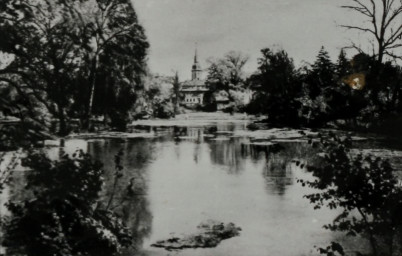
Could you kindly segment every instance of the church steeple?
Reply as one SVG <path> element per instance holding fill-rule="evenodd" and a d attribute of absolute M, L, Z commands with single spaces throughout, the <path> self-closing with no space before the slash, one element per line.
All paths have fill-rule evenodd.
<path fill-rule="evenodd" d="M 198 62 L 198 54 L 197 47 L 196 45 L 194 59 L 194 63 L 192 67 L 192 80 L 200 80 L 201 76 L 202 69 L 201 68 L 200 64 Z"/>
<path fill-rule="evenodd" d="M 195 49 L 194 62 L 195 64 L 198 63 L 198 56 L 197 45 Z"/>

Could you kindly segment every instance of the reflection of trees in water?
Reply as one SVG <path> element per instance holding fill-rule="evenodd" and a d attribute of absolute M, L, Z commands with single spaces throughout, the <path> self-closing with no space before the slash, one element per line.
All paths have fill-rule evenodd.
<path fill-rule="evenodd" d="M 11 175 L 11 182 L 9 182 L 3 192 L 4 194 L 3 198 L 4 202 L 0 202 L 1 203 L 5 203 L 9 200 L 14 202 L 23 200 L 32 197 L 32 192 L 30 189 L 26 189 L 25 184 L 26 186 L 26 173 L 28 172 L 22 171 L 13 171 Z M 9 212 L 5 210 L 7 209 L 2 209 L 6 212 Z"/>
<path fill-rule="evenodd" d="M 292 185 L 294 179 L 291 167 L 291 160 L 279 154 L 268 154 L 267 162 L 264 168 L 264 176 L 266 183 L 267 188 L 271 194 L 276 194 L 283 195 L 285 194 L 286 186 Z"/>
<path fill-rule="evenodd" d="M 250 157 L 253 162 L 255 163 L 261 160 L 262 159 L 267 157 L 269 149 L 268 148 L 266 145 L 255 145 L 247 143 L 246 144 L 242 144 L 241 152 L 243 157 L 246 158 L 246 157 Z"/>
<path fill-rule="evenodd" d="M 227 166 L 229 168 L 228 171 L 231 174 L 237 174 L 243 171 L 244 159 L 242 151 L 242 144 L 238 142 L 233 137 L 228 140 L 219 140 L 209 141 L 208 144 L 210 148 L 210 155 L 212 163 L 219 165 Z"/>
<path fill-rule="evenodd" d="M 152 231 L 152 214 L 150 210 L 149 203 L 148 199 L 144 196 L 132 196 L 125 202 L 119 207 L 118 211 L 122 216 L 122 218 L 126 226 L 130 227 L 134 239 L 133 243 L 133 247 L 126 250 L 122 255 L 132 255 L 143 247 L 144 240 L 149 237 Z"/>
<path fill-rule="evenodd" d="M 90 143 L 88 151 L 96 158 L 102 161 L 106 170 L 105 177 L 105 200 L 107 200 L 113 191 L 114 171 L 114 157 L 121 148 L 124 152 L 123 161 L 123 177 L 119 180 L 116 191 L 115 199 L 112 207 L 122 218 L 126 225 L 130 228 L 134 238 L 134 247 L 124 254 L 127 255 L 133 255 L 132 249 L 136 250 L 142 247 L 143 241 L 150 235 L 152 226 L 152 214 L 149 207 L 149 202 L 146 195 L 148 188 L 147 166 L 155 156 L 155 141 L 151 139 L 147 139 L 139 138 L 126 143 L 116 140 L 108 140 L 101 143 Z"/>
<path fill-rule="evenodd" d="M 266 163 L 263 174 L 266 182 L 267 190 L 271 193 L 282 195 L 284 195 L 286 191 L 287 186 L 292 185 L 295 181 L 294 172 L 293 174 L 294 168 L 299 168 L 292 162 L 295 160 L 304 163 L 310 162 L 314 160 L 316 156 L 316 152 L 312 149 L 310 145 L 306 143 L 281 143 L 279 146 L 275 145 L 267 146 L 267 156 Z"/>

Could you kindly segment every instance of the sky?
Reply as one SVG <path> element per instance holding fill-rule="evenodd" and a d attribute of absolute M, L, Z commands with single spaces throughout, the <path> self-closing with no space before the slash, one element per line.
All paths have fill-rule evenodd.
<path fill-rule="evenodd" d="M 260 50 L 264 48 L 283 49 L 294 59 L 296 66 L 302 65 L 303 61 L 313 62 L 322 45 L 326 47 L 334 61 L 343 46 L 350 45 L 351 40 L 359 44 L 363 35 L 340 28 L 340 24 L 356 23 L 359 17 L 344 9 L 339 7 L 349 0 L 132 0 L 140 21 L 146 31 L 150 46 L 148 63 L 152 72 L 164 75 L 172 75 L 176 69 L 179 73 L 181 80 L 190 79 L 195 46 L 197 42 L 199 59 L 203 68 L 207 68 L 207 59 L 211 57 L 218 58 L 232 50 L 239 51 L 249 56 L 249 60 L 245 68 L 246 72 L 251 73 L 257 69 L 257 60 L 260 56 Z"/>

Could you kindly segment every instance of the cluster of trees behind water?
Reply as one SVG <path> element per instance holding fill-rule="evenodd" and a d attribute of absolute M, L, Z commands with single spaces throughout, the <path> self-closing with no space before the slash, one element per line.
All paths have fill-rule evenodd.
<path fill-rule="evenodd" d="M 347 47 L 359 51 L 352 59 L 347 59 L 344 52 L 340 52 L 338 60 L 333 64 L 324 48 L 321 49 L 314 63 L 296 70 L 292 60 L 284 51 L 274 52 L 268 49 L 262 50 L 262 56 L 259 60 L 259 71 L 249 79 L 251 86 L 256 89 L 256 96 L 249 109 L 250 112 L 267 114 L 269 122 L 274 125 L 287 126 L 303 126 L 318 127 L 329 124 L 354 128 L 368 128 L 379 127 L 388 120 L 399 116 L 401 112 L 401 68 L 396 62 L 402 58 L 397 52 L 401 47 L 402 27 L 400 21 L 402 6 L 400 2 L 389 0 L 365 1 L 354 0 L 341 7 L 356 17 L 364 18 L 364 22 L 357 24 L 350 23 L 341 26 L 347 29 L 366 35 L 367 42 L 363 42 L 372 46 L 372 54 L 365 53 L 358 46 L 361 42 L 353 43 Z"/>
<path fill-rule="evenodd" d="M 401 67 L 392 62 L 380 63 L 375 57 L 360 53 L 356 55 L 351 59 L 347 59 L 343 50 L 340 52 L 338 60 L 334 63 L 329 57 L 328 53 L 323 47 L 319 52 L 315 62 L 311 65 L 296 69 L 291 59 L 284 50 L 274 51 L 267 49 L 262 50 L 262 56 L 259 60 L 259 71 L 249 78 L 250 85 L 255 91 L 255 96 L 247 109 L 252 113 L 262 113 L 268 115 L 268 122 L 275 126 L 297 126 L 320 127 L 327 125 L 355 128 L 367 128 L 380 123 L 401 113 L 401 93 L 402 73 Z"/>
<path fill-rule="evenodd" d="M 267 115 L 267 122 L 274 127 L 320 127 L 327 126 L 340 128 L 361 129 L 380 129 L 388 120 L 398 118 L 402 110 L 401 86 L 402 82 L 402 70 L 395 60 L 379 61 L 378 54 L 369 55 L 361 51 L 349 59 L 343 49 L 339 53 L 337 60 L 333 61 L 323 46 L 319 51 L 315 61 L 311 64 L 306 64 L 296 69 L 293 59 L 283 50 L 274 50 L 267 48 L 261 50 L 261 56 L 258 60 L 258 69 L 250 76 L 246 76 L 243 69 L 248 59 L 244 54 L 232 51 L 226 54 L 223 58 L 210 60 L 206 82 L 211 90 L 211 94 L 222 94 L 229 98 L 230 102 L 227 106 L 226 110 L 231 112 L 235 111 Z M 251 102 L 247 103 L 243 100 L 245 92 L 252 92 Z"/>

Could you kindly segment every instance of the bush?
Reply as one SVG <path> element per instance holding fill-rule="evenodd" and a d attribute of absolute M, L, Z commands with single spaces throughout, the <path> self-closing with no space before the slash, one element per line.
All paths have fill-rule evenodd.
<path fill-rule="evenodd" d="M 171 118 L 175 116 L 174 106 L 172 103 L 164 101 L 165 102 L 160 102 L 154 105 L 154 117 L 166 119 Z"/>
<path fill-rule="evenodd" d="M 401 236 L 402 217 L 402 189 L 398 185 L 398 181 L 393 169 L 387 160 L 369 155 L 365 156 L 361 154 L 355 155 L 351 154 L 351 138 L 343 138 L 330 134 L 328 138 L 321 137 L 320 145 L 323 151 L 321 164 L 316 166 L 308 166 L 308 170 L 316 179 L 312 181 L 300 180 L 301 184 L 318 190 L 320 192 L 304 196 L 318 209 L 325 206 L 331 209 L 341 209 L 342 213 L 330 224 L 323 227 L 330 230 L 346 232 L 348 236 L 360 236 L 369 238 L 373 256 L 384 255 L 390 256 L 398 255 L 402 252 L 399 244 Z M 329 255 L 333 255 L 332 246 L 326 249 L 320 248 L 320 252 Z"/>
<path fill-rule="evenodd" d="M 99 201 L 99 196 L 103 183 L 102 177 L 103 171 L 101 163 L 92 161 L 90 156 L 80 151 L 71 158 L 65 154 L 59 161 L 53 161 L 43 154 L 31 153 L 23 161 L 23 165 L 30 169 L 27 175 L 27 184 L 26 188 L 32 195 L 20 202 L 10 201 L 7 206 L 11 214 L 5 221 L 4 227 L 5 235 L 3 243 L 10 255 L 47 256 L 97 255 L 115 255 L 122 248 L 131 244 L 131 234 L 112 211 L 98 207 Z M 119 163 L 119 155 L 115 163 Z"/>

